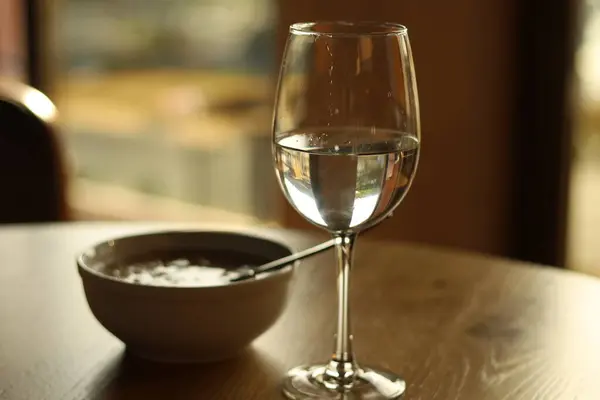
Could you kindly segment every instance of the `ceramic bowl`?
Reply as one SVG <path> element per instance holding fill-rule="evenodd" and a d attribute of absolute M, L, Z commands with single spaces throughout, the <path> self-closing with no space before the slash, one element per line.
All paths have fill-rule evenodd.
<path fill-rule="evenodd" d="M 222 264 L 231 267 L 262 264 L 292 254 L 292 250 L 283 243 L 262 237 L 232 232 L 210 231 L 173 231 L 150 233 L 119 238 L 103 242 L 83 252 L 77 259 L 77 263 L 87 301 L 94 316 L 111 333 L 125 343 L 129 352 L 146 359 L 165 362 L 210 362 L 230 358 L 240 353 L 255 339 L 272 326 L 281 314 L 286 304 L 289 284 L 294 266 L 289 266 L 258 279 L 201 287 L 163 286 L 127 282 L 109 273 L 108 265 L 124 265 L 148 258 L 150 254 L 167 254 L 184 258 L 191 254 L 200 254 L 216 265 Z"/>

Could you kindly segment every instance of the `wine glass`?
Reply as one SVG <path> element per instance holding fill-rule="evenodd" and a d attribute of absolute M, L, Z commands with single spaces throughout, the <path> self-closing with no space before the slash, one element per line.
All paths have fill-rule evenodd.
<path fill-rule="evenodd" d="M 313 224 L 330 232 L 336 238 L 338 302 L 337 331 L 333 356 L 325 364 L 298 367 L 289 371 L 283 386 L 284 394 L 291 399 L 391 399 L 403 396 L 406 383 L 392 372 L 359 366 L 353 352 L 348 297 L 354 245 L 359 232 L 382 221 L 398 206 L 410 187 L 418 164 L 420 143 L 420 128 L 418 99 L 412 55 L 406 28 L 396 23 L 350 22 L 310 22 L 291 24 L 281 67 L 273 123 L 273 154 L 278 180 L 286 198 L 296 211 Z"/>

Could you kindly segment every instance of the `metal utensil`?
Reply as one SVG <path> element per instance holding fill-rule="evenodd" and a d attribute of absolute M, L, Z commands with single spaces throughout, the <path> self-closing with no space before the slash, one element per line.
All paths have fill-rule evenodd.
<path fill-rule="evenodd" d="M 226 271 L 225 276 L 229 278 L 230 282 L 236 282 L 254 278 L 261 273 L 274 271 L 296 261 L 304 259 L 328 250 L 336 245 L 340 239 L 338 238 L 334 238 L 320 244 L 309 248 L 286 257 L 281 258 L 259 266 L 253 267 L 245 266 Z M 363 235 L 374 227 L 369 227 L 363 230 Z M 393 217 L 390 213 L 386 218 Z"/>
<path fill-rule="evenodd" d="M 296 261 L 315 255 L 333 248 L 340 239 L 335 238 L 286 257 L 281 258 L 259 266 L 253 267 L 244 266 L 236 269 L 228 270 L 225 274 L 232 283 L 254 278 L 259 274 L 266 272 L 270 272 L 286 266 Z"/>

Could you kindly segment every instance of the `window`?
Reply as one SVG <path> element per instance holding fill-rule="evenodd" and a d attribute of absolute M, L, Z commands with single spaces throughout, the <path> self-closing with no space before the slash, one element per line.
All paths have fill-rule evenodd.
<path fill-rule="evenodd" d="M 76 171 L 71 199 L 76 211 L 85 218 L 210 220 L 238 222 L 275 221 L 276 183 L 271 161 L 270 126 L 276 67 L 274 6 L 270 0 L 63 0 L 58 7 L 55 22 L 58 56 L 57 73 L 52 96 L 60 111 L 64 139 Z"/>
<path fill-rule="evenodd" d="M 595 274 L 600 274 L 600 250 L 598 246 L 598 239 L 600 231 L 600 155 L 600 0 L 587 0 L 582 2 L 581 19 L 581 34 L 576 55 L 575 118 L 574 144 L 575 156 L 572 166 L 572 175 L 570 209 L 569 244 L 569 264 L 574 268 Z"/>

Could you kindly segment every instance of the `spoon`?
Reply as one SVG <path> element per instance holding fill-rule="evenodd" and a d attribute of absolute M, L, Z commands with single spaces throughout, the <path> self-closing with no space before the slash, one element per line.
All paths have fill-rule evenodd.
<path fill-rule="evenodd" d="M 254 278 L 259 274 L 266 272 L 271 272 L 288 265 L 296 261 L 304 259 L 328 250 L 336 245 L 340 239 L 339 238 L 335 238 L 304 250 L 259 266 L 253 267 L 246 266 L 226 271 L 225 275 L 229 280 L 231 282 L 237 282 Z"/>
<path fill-rule="evenodd" d="M 304 259 L 328 250 L 336 245 L 340 239 L 336 237 L 327 241 L 299 252 L 293 254 L 267 263 L 256 267 L 243 266 L 238 268 L 226 271 L 224 275 L 228 278 L 230 282 L 237 282 L 254 278 L 259 274 L 266 272 L 271 272 L 297 261 Z M 373 227 L 366 228 L 361 233 L 365 233 Z M 391 218 L 391 214 L 386 218 Z"/>

